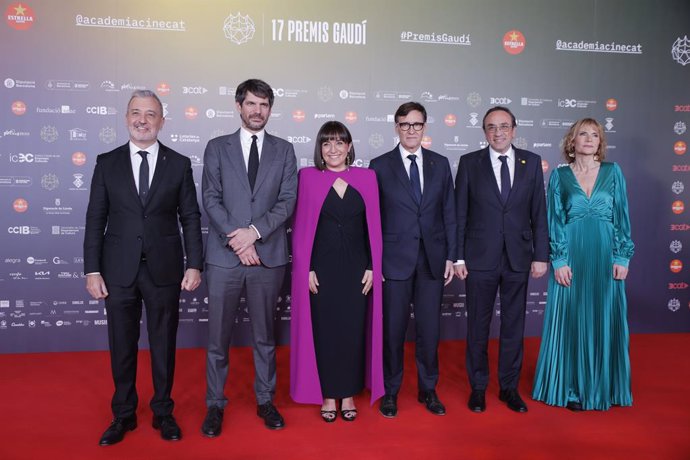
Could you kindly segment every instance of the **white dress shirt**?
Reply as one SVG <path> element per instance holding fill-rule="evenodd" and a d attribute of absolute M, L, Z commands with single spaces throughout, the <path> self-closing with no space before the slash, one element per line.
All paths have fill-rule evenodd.
<path fill-rule="evenodd" d="M 141 155 L 137 153 L 142 150 L 148 152 L 147 159 L 149 166 L 149 186 L 151 185 L 153 178 L 157 161 L 157 158 L 159 150 L 159 143 L 156 142 L 144 150 L 140 148 L 130 141 L 129 144 L 131 165 L 137 190 L 139 192 L 139 172 L 143 160 Z"/>
<path fill-rule="evenodd" d="M 265 132 L 263 129 L 257 133 L 253 133 L 247 130 L 244 127 L 240 127 L 240 138 L 241 142 L 244 161 L 245 166 L 248 172 L 248 165 L 250 150 L 252 142 L 252 136 L 255 135 L 257 136 L 257 144 L 259 159 L 261 158 L 262 148 Z"/>
<path fill-rule="evenodd" d="M 499 189 L 499 191 L 502 190 L 501 177 L 501 169 L 502 163 L 499 158 L 502 154 L 495 151 L 490 147 L 489 148 L 491 162 L 493 170 Z M 510 175 L 511 184 L 514 183 L 515 157 L 515 153 L 512 147 L 504 154 L 508 156 L 507 163 Z"/>

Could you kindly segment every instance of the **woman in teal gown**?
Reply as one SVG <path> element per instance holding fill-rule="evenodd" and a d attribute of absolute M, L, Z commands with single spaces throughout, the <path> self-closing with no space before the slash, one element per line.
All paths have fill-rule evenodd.
<path fill-rule="evenodd" d="M 533 398 L 551 405 L 565 407 L 571 410 L 606 410 L 613 405 L 628 406 L 632 404 L 625 280 L 634 248 L 631 238 L 625 180 L 617 163 L 604 162 L 606 146 L 603 129 L 596 120 L 587 118 L 574 123 L 563 141 L 563 153 L 569 164 L 552 170 L 548 188 L 548 212 L 552 269 L 550 275 L 541 346 L 535 374 Z"/>

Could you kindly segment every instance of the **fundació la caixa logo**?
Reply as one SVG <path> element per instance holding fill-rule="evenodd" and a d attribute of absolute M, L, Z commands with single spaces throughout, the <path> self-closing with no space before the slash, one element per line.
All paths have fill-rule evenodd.
<path fill-rule="evenodd" d="M 255 25 L 253 20 L 247 15 L 243 15 L 239 12 L 236 14 L 231 14 L 224 20 L 223 30 L 225 37 L 235 44 L 240 45 L 248 42 L 254 37 L 255 31 Z"/>
<path fill-rule="evenodd" d="M 672 57 L 676 62 L 684 66 L 690 63 L 690 41 L 687 35 L 682 38 L 678 37 L 674 43 L 673 43 L 671 51 Z"/>

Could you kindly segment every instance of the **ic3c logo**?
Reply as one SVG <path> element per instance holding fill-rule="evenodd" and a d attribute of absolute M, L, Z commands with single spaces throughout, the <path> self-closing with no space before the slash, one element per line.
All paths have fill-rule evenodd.
<path fill-rule="evenodd" d="M 12 154 L 13 153 L 9 154 L 9 161 L 12 163 L 30 163 L 34 162 L 34 154 L 30 153 L 18 153 Z"/>
<path fill-rule="evenodd" d="M 574 99 L 559 99 L 558 101 L 558 105 L 559 107 L 570 108 L 576 108 L 577 106 L 577 101 Z"/>

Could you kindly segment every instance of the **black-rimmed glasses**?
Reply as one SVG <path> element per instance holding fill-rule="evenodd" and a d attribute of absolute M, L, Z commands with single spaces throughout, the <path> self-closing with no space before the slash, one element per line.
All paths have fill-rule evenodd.
<path fill-rule="evenodd" d="M 400 122 L 402 123 L 397 123 L 398 127 L 403 131 L 409 131 L 411 127 L 413 129 L 415 130 L 413 131 L 421 131 L 423 128 L 425 123 L 421 122 L 410 123 L 408 122 Z"/>

